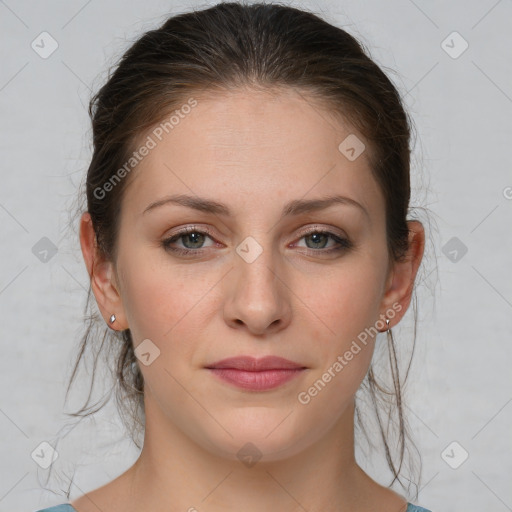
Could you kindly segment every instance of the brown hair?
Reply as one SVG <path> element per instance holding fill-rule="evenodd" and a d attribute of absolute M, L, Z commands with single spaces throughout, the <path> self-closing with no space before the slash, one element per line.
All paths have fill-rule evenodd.
<path fill-rule="evenodd" d="M 243 86 L 267 88 L 290 87 L 309 96 L 339 115 L 363 135 L 368 144 L 372 172 L 385 198 L 387 238 L 390 261 L 402 261 L 408 248 L 408 231 L 407 219 L 410 197 L 410 134 L 412 125 L 394 85 L 355 38 L 312 13 L 279 4 L 244 4 L 231 2 L 171 17 L 159 28 L 147 32 L 128 49 L 106 82 L 92 99 L 89 108 L 93 133 L 93 153 L 86 179 L 87 210 L 91 216 L 99 251 L 109 261 L 116 261 L 117 238 L 122 197 L 130 178 L 120 179 L 105 195 L 97 193 L 130 158 L 142 135 L 194 95 L 203 91 L 228 90 Z M 86 317 L 88 323 L 68 386 L 69 390 L 86 347 L 101 338 L 101 345 L 95 357 L 95 369 L 99 353 L 105 346 L 115 361 L 114 374 L 118 409 L 137 447 L 142 447 L 135 437 L 144 430 L 144 381 L 138 366 L 129 329 L 119 332 L 110 330 L 96 312 Z M 403 386 L 409 373 L 410 361 L 404 377 L 400 375 L 393 335 L 389 330 L 387 335 L 392 384 L 388 386 L 378 382 L 372 364 L 361 387 L 367 390 L 374 408 L 387 461 L 394 478 L 405 488 L 400 478 L 409 436 L 404 413 Z M 389 421 L 394 417 L 397 429 L 398 460 L 394 459 L 379 410 L 386 407 Z M 85 416 L 96 413 L 106 402 L 89 407 L 90 395 L 82 408 L 71 416 Z M 356 406 L 356 421 L 368 439 L 360 409 Z M 416 334 L 417 307 L 414 295 L 414 346 Z M 89 287 L 86 310 L 90 307 L 91 291 Z"/>

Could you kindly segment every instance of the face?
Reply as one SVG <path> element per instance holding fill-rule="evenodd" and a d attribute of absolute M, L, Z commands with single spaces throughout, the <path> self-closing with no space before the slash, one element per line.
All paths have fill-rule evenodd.
<path fill-rule="evenodd" d="M 146 427 L 165 424 L 211 452 L 231 459 L 250 440 L 269 460 L 289 456 L 309 447 L 342 421 L 370 364 L 375 340 L 364 331 L 377 325 L 382 330 L 388 266 L 383 195 L 372 176 L 366 151 L 351 161 L 338 147 L 354 131 L 312 101 L 290 89 L 271 92 L 241 90 L 196 98 L 197 105 L 159 141 L 135 169 L 123 198 L 116 267 L 116 282 L 123 317 L 131 331 L 136 349 L 142 342 L 148 365 L 138 362 L 145 381 Z M 205 367 L 223 359 L 243 355 L 259 358 L 270 355 L 286 358 L 305 368 L 277 387 L 260 390 L 244 388 L 226 381 Z M 169 202 L 158 205 L 153 204 L 177 195 L 215 202 L 217 210 Z M 301 203 L 336 196 L 344 198 L 321 209 L 300 208 Z"/>

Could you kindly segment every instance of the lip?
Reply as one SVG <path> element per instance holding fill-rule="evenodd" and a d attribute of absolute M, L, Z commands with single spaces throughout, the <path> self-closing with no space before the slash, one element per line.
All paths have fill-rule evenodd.
<path fill-rule="evenodd" d="M 267 356 L 260 358 L 256 358 L 249 356 L 239 356 L 224 359 L 207 366 L 208 369 L 232 369 L 249 371 L 284 370 L 289 370 L 304 369 L 305 367 L 298 363 L 276 356 Z"/>
<path fill-rule="evenodd" d="M 240 388 L 257 391 L 262 391 L 276 388 L 284 384 L 300 374 L 307 368 L 290 360 L 274 356 L 267 356 L 259 359 L 248 356 L 241 356 L 232 358 L 225 359 L 205 367 L 211 372 L 219 378 Z"/>

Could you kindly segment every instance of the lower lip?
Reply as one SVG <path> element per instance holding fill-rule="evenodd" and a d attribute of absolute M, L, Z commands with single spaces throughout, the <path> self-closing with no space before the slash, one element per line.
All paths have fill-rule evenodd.
<path fill-rule="evenodd" d="M 229 368 L 208 369 L 217 376 L 222 379 L 241 388 L 261 391 L 275 388 L 289 381 L 301 373 L 304 369 L 283 369 L 260 371 L 246 371 Z"/>

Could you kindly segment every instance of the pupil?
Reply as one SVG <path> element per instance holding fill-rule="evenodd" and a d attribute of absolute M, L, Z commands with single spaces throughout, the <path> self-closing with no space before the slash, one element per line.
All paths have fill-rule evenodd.
<path fill-rule="evenodd" d="M 325 234 L 319 233 L 315 233 L 309 236 L 313 239 L 313 243 L 316 244 L 321 243 L 321 242 L 318 238 L 319 236 L 321 240 L 322 237 L 325 237 Z"/>
<path fill-rule="evenodd" d="M 195 233 L 191 233 L 187 234 L 188 239 L 191 239 L 193 244 L 198 242 L 197 238 L 195 241 L 194 238 L 199 237 L 199 240 L 202 235 L 199 233 L 193 232 Z"/>

